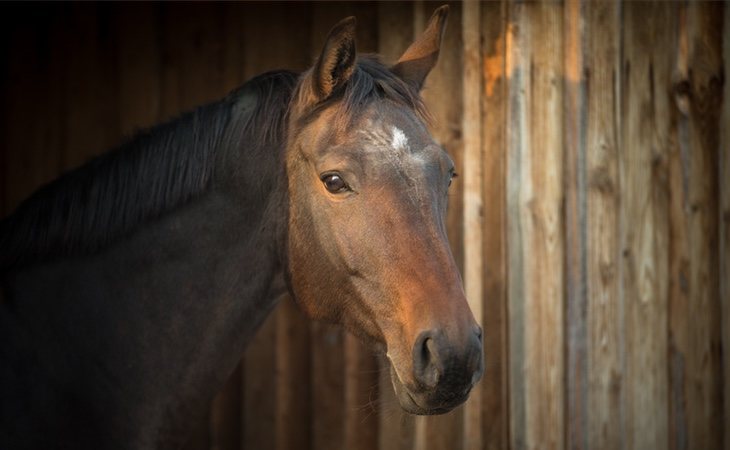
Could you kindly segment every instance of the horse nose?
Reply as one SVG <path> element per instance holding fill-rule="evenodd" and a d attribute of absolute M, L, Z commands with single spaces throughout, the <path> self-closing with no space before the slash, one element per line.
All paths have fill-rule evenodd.
<path fill-rule="evenodd" d="M 426 388 L 432 388 L 436 387 L 443 371 L 443 366 L 441 358 L 439 346 L 436 340 L 439 334 L 433 330 L 428 330 L 420 333 L 415 342 L 413 352 L 413 363 L 415 380 Z"/>
<path fill-rule="evenodd" d="M 453 342 L 437 329 L 427 330 L 420 333 L 415 342 L 413 350 L 413 364 L 415 381 L 427 389 L 434 389 L 440 384 L 456 385 L 463 384 L 468 380 L 470 387 L 480 379 L 483 371 L 482 344 L 481 340 L 482 332 L 481 327 L 475 326 L 471 331 L 466 333 L 466 338 L 464 343 Z M 443 380 L 445 374 L 454 379 L 448 380 Z"/>

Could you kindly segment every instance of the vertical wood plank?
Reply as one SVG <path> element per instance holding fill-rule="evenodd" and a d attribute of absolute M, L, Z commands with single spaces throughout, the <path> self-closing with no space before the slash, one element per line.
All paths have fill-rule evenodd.
<path fill-rule="evenodd" d="M 674 34 L 676 29 L 674 5 L 639 3 L 623 4 L 622 114 L 623 118 L 619 162 L 621 180 L 621 246 L 622 250 L 621 279 L 624 325 L 623 363 L 625 376 L 622 390 L 624 446 L 628 449 L 668 448 L 667 356 L 668 352 L 667 337 L 668 254 L 669 240 L 668 220 L 667 151 L 669 144 L 669 110 L 667 90 L 670 85 L 671 59 L 667 52 L 656 52 L 660 48 L 674 48 L 676 41 Z"/>
<path fill-rule="evenodd" d="M 242 406 L 241 397 L 241 376 L 242 366 L 239 364 L 214 399 L 211 405 L 210 412 L 210 450 L 234 450 L 239 448 L 241 440 L 241 410 Z"/>
<path fill-rule="evenodd" d="M 345 448 L 355 450 L 369 450 L 377 448 L 378 442 L 378 428 L 379 424 L 378 411 L 374 403 L 378 398 L 379 368 L 378 361 L 369 349 L 365 348 L 358 338 L 349 333 L 345 333 L 345 368 L 344 372 L 345 384 L 345 406 L 347 410 L 345 414 Z"/>
<path fill-rule="evenodd" d="M 116 61 L 119 97 L 118 112 L 120 135 L 131 136 L 138 129 L 152 126 L 160 120 L 160 34 L 158 30 L 161 18 L 158 5 L 140 3 L 136 4 L 114 5 L 113 15 L 117 56 Z"/>
<path fill-rule="evenodd" d="M 556 4 L 509 4 L 509 24 L 513 34 L 508 41 L 507 69 L 510 77 L 507 140 L 508 162 L 508 220 L 510 325 L 510 389 L 513 400 L 511 411 L 511 446 L 516 449 L 531 448 L 558 449 L 564 447 L 563 374 L 563 227 L 561 210 L 563 192 L 562 169 L 563 159 L 562 90 L 562 8 Z"/>
<path fill-rule="evenodd" d="M 483 227 L 483 173 L 481 133 L 481 71 L 482 61 L 481 56 L 480 3 L 468 0 L 462 4 L 463 78 L 462 85 L 463 105 L 462 122 L 463 142 L 464 188 L 462 228 L 464 260 L 463 281 L 468 303 L 479 325 L 483 325 L 483 255 L 484 251 L 482 235 Z M 477 383 L 464 406 L 463 419 L 464 449 L 481 450 L 483 445 L 482 434 L 482 385 Z"/>
<path fill-rule="evenodd" d="M 724 126 L 721 129 L 721 144 L 719 158 L 720 201 L 719 222 L 720 246 L 720 297 L 722 306 L 723 360 L 723 386 L 724 414 L 722 426 L 725 450 L 730 450 L 730 127 Z M 730 7 L 724 4 L 723 43 L 722 49 L 725 79 L 723 94 L 722 124 L 730 123 L 730 73 Z"/>
<path fill-rule="evenodd" d="M 312 401 L 310 407 L 312 434 L 312 449 L 334 450 L 344 448 L 345 436 L 345 417 L 343 413 L 345 409 L 344 350 L 345 333 L 337 326 L 321 323 L 313 323 L 311 336 L 312 344 L 311 352 L 312 362 L 311 370 L 312 392 Z"/>
<path fill-rule="evenodd" d="M 482 138 L 483 232 L 483 309 L 482 313 L 483 341 L 485 356 L 485 371 L 481 384 L 482 432 L 483 448 L 490 450 L 500 450 L 508 448 L 508 402 L 506 290 L 505 278 L 507 273 L 505 236 L 506 230 L 505 201 L 505 123 L 507 75 L 505 71 L 506 30 L 504 2 L 486 2 L 481 4 L 481 28 L 483 44 L 482 52 L 481 131 Z"/>
<path fill-rule="evenodd" d="M 277 400 L 276 427 L 276 448 L 280 450 L 308 450 L 311 440 L 310 423 L 308 417 L 311 413 L 310 406 L 311 402 L 310 381 L 310 355 L 309 348 L 310 344 L 309 323 L 290 296 L 286 295 L 281 301 L 276 313 L 277 327 L 276 367 L 275 376 Z M 257 411 L 253 410 L 249 412 L 255 417 Z"/>
<path fill-rule="evenodd" d="M 62 154 L 61 166 L 65 169 L 81 165 L 94 156 L 100 154 L 116 143 L 119 135 L 118 124 L 118 97 L 116 77 L 116 49 L 110 33 L 111 13 L 109 5 L 76 4 L 70 7 L 71 18 L 67 25 L 73 32 L 67 36 L 69 48 L 67 52 L 65 85 L 67 105 L 65 118 L 65 150 Z"/>
<path fill-rule="evenodd" d="M 623 332 L 619 292 L 619 193 L 618 141 L 621 128 L 621 119 L 618 112 L 620 98 L 619 73 L 619 55 L 620 5 L 606 2 L 584 4 L 585 29 L 584 46 L 585 50 L 584 61 L 585 73 L 579 74 L 583 79 L 585 94 L 584 117 L 585 134 L 583 148 L 585 155 L 585 199 L 584 244 L 586 248 L 586 332 L 587 395 L 583 402 L 586 428 L 579 442 L 575 442 L 574 448 L 614 449 L 622 446 L 622 430 L 620 421 L 622 376 L 621 349 Z"/>
<path fill-rule="evenodd" d="M 56 5 L 48 15 L 39 14 L 27 7 L 19 7 L 15 12 L 14 23 L 8 26 L 8 47 L 4 62 L 6 93 L 3 106 L 8 123 L 3 139 L 5 148 L 4 163 L 5 175 L 3 179 L 6 212 L 10 213 L 29 195 L 42 184 L 50 181 L 58 174 L 61 164 L 61 154 L 63 143 L 64 81 L 66 73 L 57 54 L 65 50 L 65 35 L 60 32 L 65 26 L 64 20 L 67 16 L 67 6 Z M 41 109 L 36 105 L 45 105 Z"/>
<path fill-rule="evenodd" d="M 274 376 L 276 369 L 276 335 L 277 327 L 276 316 L 274 312 L 263 324 L 247 347 L 244 358 L 243 415 L 243 448 L 276 448 L 277 443 L 276 426 L 276 407 L 277 387 Z"/>
<path fill-rule="evenodd" d="M 671 448 L 702 448 L 713 449 L 722 447 L 721 360 L 721 334 L 717 243 L 718 205 L 717 152 L 720 142 L 720 122 L 722 86 L 722 57 L 721 53 L 722 13 L 720 4 L 690 4 L 680 12 L 676 78 L 673 88 L 676 107 L 677 145 L 671 155 L 671 208 L 672 212 L 670 318 L 670 392 Z"/>
<path fill-rule="evenodd" d="M 587 447 L 586 425 L 588 385 L 587 347 L 586 244 L 585 222 L 586 214 L 585 167 L 586 163 L 585 144 L 586 84 L 583 76 L 584 52 L 582 28 L 584 19 L 583 8 L 588 7 L 575 0 L 569 0 L 564 7 L 564 62 L 565 68 L 564 85 L 565 115 L 564 119 L 565 145 L 564 175 L 565 179 L 565 200 L 566 328 L 566 424 L 566 446 L 570 449 L 581 449 Z"/>

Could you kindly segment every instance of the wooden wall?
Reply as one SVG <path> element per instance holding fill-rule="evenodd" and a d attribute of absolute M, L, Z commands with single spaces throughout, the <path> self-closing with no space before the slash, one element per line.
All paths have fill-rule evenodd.
<path fill-rule="evenodd" d="M 487 370 L 467 405 L 443 417 L 414 417 L 400 412 L 384 366 L 353 338 L 334 326 L 308 322 L 286 298 L 258 334 L 189 443 L 188 449 L 707 449 L 730 448 L 730 284 L 730 8 L 721 3 L 522 2 L 453 3 L 440 63 L 423 93 L 436 120 L 433 133 L 453 155 L 461 175 L 451 192 L 448 229 L 472 308 L 483 324 Z M 347 15 L 358 16 L 358 48 L 394 60 L 422 28 L 437 3 L 302 3 L 242 4 L 41 4 L 0 6 L 0 133 L 0 212 L 7 214 L 36 187 L 119 142 L 122 137 L 206 101 L 219 98 L 254 74 L 274 68 L 305 69 L 314 59 L 330 26 Z"/>

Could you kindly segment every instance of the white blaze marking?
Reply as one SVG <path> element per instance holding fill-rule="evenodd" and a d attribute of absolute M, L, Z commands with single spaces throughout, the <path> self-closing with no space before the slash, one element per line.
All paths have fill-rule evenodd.
<path fill-rule="evenodd" d="M 391 144 L 392 147 L 397 150 L 404 150 L 408 149 L 408 140 L 406 136 L 403 131 L 398 128 L 394 126 L 392 129 L 393 133 Z"/>

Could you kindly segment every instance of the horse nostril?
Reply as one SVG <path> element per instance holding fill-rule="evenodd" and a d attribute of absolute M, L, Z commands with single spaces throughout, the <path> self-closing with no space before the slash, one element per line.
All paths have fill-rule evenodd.
<path fill-rule="evenodd" d="M 413 361 L 414 373 L 416 381 L 428 388 L 433 388 L 437 385 L 442 373 L 441 361 L 439 360 L 438 349 L 435 333 L 431 331 L 425 331 L 420 333 L 415 343 L 413 350 Z"/>
<path fill-rule="evenodd" d="M 480 326 L 476 325 L 474 331 L 478 340 L 481 341 L 482 339 L 483 334 L 482 329 Z"/>

